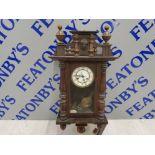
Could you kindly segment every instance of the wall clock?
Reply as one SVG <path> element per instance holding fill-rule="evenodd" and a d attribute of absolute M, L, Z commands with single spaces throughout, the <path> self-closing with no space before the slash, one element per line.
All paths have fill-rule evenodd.
<path fill-rule="evenodd" d="M 60 73 L 61 77 L 60 86 L 60 96 L 61 104 L 59 113 L 56 122 L 56 124 L 60 125 L 61 129 L 65 129 L 67 124 L 75 123 L 77 127 L 77 131 L 81 133 L 85 132 L 85 127 L 90 123 L 96 124 L 97 126 L 93 131 L 93 133 L 98 134 L 102 134 L 102 133 L 108 122 L 104 112 L 105 100 L 106 80 L 106 76 L 107 62 L 115 60 L 117 58 L 112 56 L 111 46 L 108 42 L 112 36 L 108 33 L 109 27 L 105 26 L 105 31 L 102 37 L 104 41 L 104 44 L 99 44 L 95 41 L 97 36 L 95 35 L 99 32 L 95 31 L 71 31 L 72 37 L 72 41 L 66 45 L 63 41 L 65 35 L 62 30 L 62 26 L 58 26 L 59 30 L 56 35 L 58 40 L 57 48 L 55 54 L 51 58 L 60 62 Z"/>

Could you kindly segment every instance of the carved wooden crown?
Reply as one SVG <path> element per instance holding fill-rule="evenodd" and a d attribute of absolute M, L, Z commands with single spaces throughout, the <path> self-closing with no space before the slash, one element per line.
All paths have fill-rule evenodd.
<path fill-rule="evenodd" d="M 101 45 L 96 42 L 97 36 L 98 31 L 70 31 L 72 35 L 72 41 L 66 45 L 66 44 L 63 43 L 65 36 L 64 32 L 62 30 L 62 26 L 59 25 L 58 27 L 59 31 L 57 32 L 56 36 L 59 42 L 58 41 L 58 46 L 56 52 L 56 56 L 91 56 L 89 57 L 98 56 L 112 56 L 112 53 L 110 47 L 112 46 L 107 42 L 110 40 L 111 36 L 108 30 L 109 30 L 109 27 L 106 26 L 105 28 L 105 32 L 104 32 L 102 37 L 104 41 L 105 42 Z"/>

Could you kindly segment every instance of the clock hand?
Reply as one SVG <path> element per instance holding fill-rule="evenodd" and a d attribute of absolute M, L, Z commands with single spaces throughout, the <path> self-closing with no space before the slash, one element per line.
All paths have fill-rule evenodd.
<path fill-rule="evenodd" d="M 83 77 L 83 82 L 86 82 L 84 78 Z"/>
<path fill-rule="evenodd" d="M 83 82 L 86 82 L 86 79 L 84 75 L 82 74 L 81 76 L 83 80 Z"/>
<path fill-rule="evenodd" d="M 82 76 L 77 74 L 76 73 L 76 78 L 80 78 Z"/>
<path fill-rule="evenodd" d="M 86 80 L 90 79 L 82 74 L 82 77 L 86 83 Z"/>
<path fill-rule="evenodd" d="M 84 79 L 85 75 L 84 77 L 83 73 L 81 73 L 81 77 L 83 77 Z"/>
<path fill-rule="evenodd" d="M 81 74 L 77 75 L 79 74 L 76 74 L 76 77 L 80 78 L 81 76 L 83 78 L 84 77 L 82 73 Z"/>

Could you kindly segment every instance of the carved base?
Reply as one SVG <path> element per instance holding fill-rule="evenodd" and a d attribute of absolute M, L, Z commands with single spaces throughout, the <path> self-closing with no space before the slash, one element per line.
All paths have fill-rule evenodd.
<path fill-rule="evenodd" d="M 65 130 L 66 128 L 66 124 L 61 124 L 60 126 L 61 130 Z"/>
<path fill-rule="evenodd" d="M 77 126 L 77 131 L 80 133 L 84 133 L 85 131 L 85 126 Z"/>
<path fill-rule="evenodd" d="M 88 118 L 68 118 L 64 120 L 61 119 L 60 115 L 58 115 L 56 123 L 56 124 L 61 126 L 59 127 L 63 130 L 65 130 L 66 126 L 66 125 L 70 124 L 75 123 L 77 127 L 77 131 L 80 133 L 84 133 L 86 131 L 85 127 L 86 127 L 88 123 L 96 124 L 97 126 L 98 127 L 93 130 L 93 133 L 97 135 L 101 135 L 103 132 L 108 123 L 107 119 L 106 119 L 105 115 L 101 118 L 96 117 L 95 119 L 95 117 L 91 118 L 90 117 Z"/>
<path fill-rule="evenodd" d="M 77 127 L 77 131 L 80 133 L 84 133 L 85 131 L 85 126 L 87 126 L 87 124 L 76 124 Z"/>
<path fill-rule="evenodd" d="M 94 134 L 98 135 L 102 135 L 102 134 L 104 130 L 107 125 L 108 124 L 99 124 L 98 123 L 97 128 L 96 127 L 93 131 Z"/>

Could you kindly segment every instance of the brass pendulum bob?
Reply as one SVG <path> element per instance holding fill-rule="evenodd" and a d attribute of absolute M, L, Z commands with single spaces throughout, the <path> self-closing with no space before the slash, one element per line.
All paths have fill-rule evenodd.
<path fill-rule="evenodd" d="M 84 97 L 81 101 L 80 106 L 83 108 L 89 108 L 91 105 L 91 97 Z"/>
<path fill-rule="evenodd" d="M 59 30 L 56 35 L 57 38 L 60 44 L 63 43 L 63 42 L 65 35 L 63 31 L 60 30 L 62 30 L 62 26 L 60 25 L 58 25 L 58 30 Z"/>

